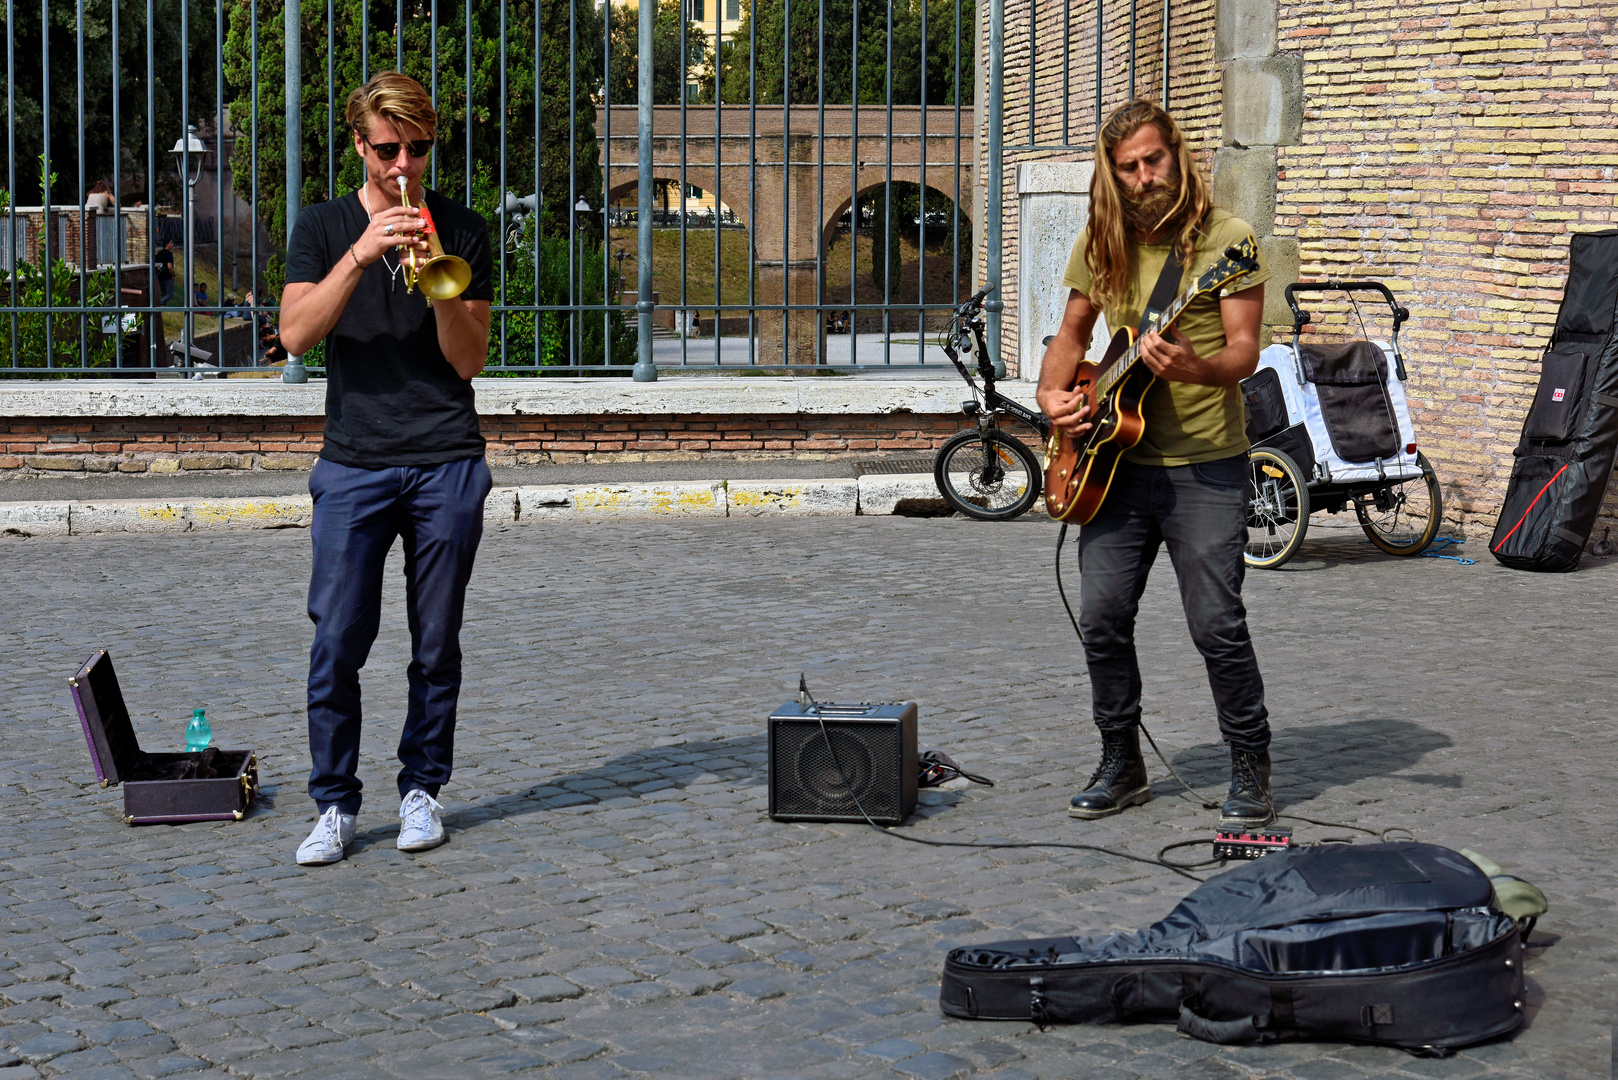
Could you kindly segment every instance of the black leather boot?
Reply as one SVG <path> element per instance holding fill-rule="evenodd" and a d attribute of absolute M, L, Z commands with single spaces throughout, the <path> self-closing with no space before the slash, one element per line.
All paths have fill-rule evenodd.
<path fill-rule="evenodd" d="M 1086 789 L 1071 799 L 1069 816 L 1089 820 L 1113 815 L 1132 805 L 1142 804 L 1150 800 L 1150 788 L 1144 760 L 1140 749 L 1139 728 L 1135 727 L 1125 732 L 1102 732 L 1103 746 L 1102 758 Z"/>
<path fill-rule="evenodd" d="M 1232 748 L 1232 770 L 1229 794 L 1221 809 L 1221 825 L 1245 828 L 1262 827 L 1273 823 L 1276 818 L 1270 784 L 1271 762 L 1269 753 L 1256 754 Z"/>

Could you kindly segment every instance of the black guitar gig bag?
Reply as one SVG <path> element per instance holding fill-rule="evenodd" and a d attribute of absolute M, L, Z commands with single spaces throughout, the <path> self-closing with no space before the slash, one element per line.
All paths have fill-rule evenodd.
<path fill-rule="evenodd" d="M 1615 331 L 1615 310 L 1618 306 L 1618 229 L 1571 236 L 1569 276 L 1549 345 L 1542 358 L 1538 388 L 1524 422 L 1504 503 L 1490 543 L 1491 552 L 1506 567 L 1539 571 L 1574 571 L 1596 521 L 1612 473 L 1618 438 L 1618 335 Z"/>
<path fill-rule="evenodd" d="M 1522 942 L 1518 923 L 1501 911 L 1489 878 L 1465 856 L 1442 847 L 1418 843 L 1297 847 L 1264 856 L 1211 878 L 1185 897 L 1166 918 L 1140 931 L 1008 941 L 954 949 L 946 956 L 940 1007 L 952 1017 L 1036 1022 L 1175 1022 L 1181 1033 L 1215 1043 L 1238 1044 L 1304 1038 L 1375 1043 L 1436 1056 L 1515 1029 L 1523 1018 Z"/>

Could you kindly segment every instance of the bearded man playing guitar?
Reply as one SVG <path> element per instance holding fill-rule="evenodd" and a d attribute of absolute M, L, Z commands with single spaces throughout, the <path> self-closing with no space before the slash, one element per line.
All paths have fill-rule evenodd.
<path fill-rule="evenodd" d="M 1145 332 L 1139 342 L 1138 359 L 1156 376 L 1138 410 L 1145 431 L 1119 462 L 1099 507 L 1081 526 L 1082 634 L 1103 756 L 1087 787 L 1071 800 L 1070 815 L 1087 820 L 1109 816 L 1151 798 L 1140 744 L 1141 680 L 1133 636 L 1138 603 L 1160 546 L 1166 544 L 1178 581 L 1191 636 L 1205 662 L 1223 739 L 1230 748 L 1233 775 L 1221 818 L 1234 827 L 1259 827 L 1275 820 L 1270 785 L 1270 733 L 1263 689 L 1241 599 L 1248 493 L 1247 441 L 1238 382 L 1256 370 L 1266 270 L 1259 268 L 1191 299 L 1164 333 Z M 1063 282 L 1070 290 L 1061 327 L 1044 355 L 1037 400 L 1044 413 L 1065 435 L 1083 440 L 1098 413 L 1084 353 L 1099 312 L 1113 329 L 1139 326 L 1172 248 L 1184 269 L 1176 293 L 1232 245 L 1252 243 L 1250 226 L 1211 204 L 1210 188 L 1175 121 L 1152 102 L 1135 101 L 1115 112 L 1098 133 L 1088 225 L 1076 241 Z"/>

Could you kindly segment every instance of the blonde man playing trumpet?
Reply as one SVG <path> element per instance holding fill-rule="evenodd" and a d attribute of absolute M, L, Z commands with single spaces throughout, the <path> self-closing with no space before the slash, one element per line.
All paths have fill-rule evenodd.
<path fill-rule="evenodd" d="M 444 842 L 438 792 L 450 778 L 461 667 L 460 633 L 466 589 L 481 536 L 483 505 L 491 484 L 470 381 L 485 364 L 490 320 L 491 256 L 486 222 L 471 210 L 421 186 L 438 121 L 426 89 L 406 75 L 385 72 L 350 94 L 345 117 L 367 177 L 361 189 L 302 210 L 290 241 L 279 337 L 290 354 L 300 355 L 324 340 L 327 388 L 324 446 L 311 476 L 313 564 L 307 612 L 315 625 L 308 685 L 308 719 L 312 766 L 308 788 L 321 816 L 296 855 L 300 865 L 337 863 L 354 837 L 362 785 L 357 775 L 361 720 L 360 671 L 378 631 L 384 563 L 395 538 L 402 540 L 412 659 L 407 671 L 408 705 L 399 748 L 400 850 L 421 852 Z M 445 251 L 468 262 L 472 280 L 459 297 L 431 303 L 408 284 L 408 263 L 427 257 L 426 231 L 434 227 Z M 401 204 L 401 181 L 411 206 Z"/>

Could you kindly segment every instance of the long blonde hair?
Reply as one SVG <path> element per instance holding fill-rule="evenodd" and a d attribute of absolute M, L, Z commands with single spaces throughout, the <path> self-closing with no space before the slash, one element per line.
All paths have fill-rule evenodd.
<path fill-rule="evenodd" d="M 1104 309 L 1129 300 L 1133 285 L 1128 272 L 1128 239 L 1123 220 L 1121 186 L 1111 154 L 1115 147 L 1148 123 L 1156 126 L 1170 152 L 1175 155 L 1180 185 L 1180 196 L 1166 219 L 1180 221 L 1174 244 L 1182 264 L 1190 264 L 1197 234 L 1212 203 L 1210 186 L 1180 128 L 1169 114 L 1151 101 L 1135 100 L 1115 111 L 1098 131 L 1095 147 L 1095 165 L 1090 186 L 1090 218 L 1084 258 L 1092 277 L 1092 298 Z"/>

